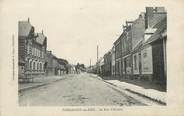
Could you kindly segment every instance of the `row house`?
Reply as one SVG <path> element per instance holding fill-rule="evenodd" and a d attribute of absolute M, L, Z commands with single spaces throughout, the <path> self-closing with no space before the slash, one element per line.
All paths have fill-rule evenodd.
<path fill-rule="evenodd" d="M 100 57 L 97 62 L 96 64 L 97 68 L 97 74 L 102 75 L 103 75 L 104 69 L 103 71 L 104 63 L 104 58 L 102 57 Z"/>
<path fill-rule="evenodd" d="M 123 32 L 121 36 L 120 37 L 122 38 L 120 38 L 122 42 L 121 47 L 122 45 L 121 58 L 121 71 L 120 75 L 122 78 L 122 76 L 126 78 L 131 77 L 132 73 L 132 61 L 131 63 L 132 59 L 131 51 L 132 49 L 132 34 L 133 36 L 132 32 L 133 34 L 132 28 L 133 22 L 131 21 L 126 21 L 125 27 L 124 25 L 123 28 Z"/>
<path fill-rule="evenodd" d="M 123 27 L 123 32 L 118 39 L 114 42 L 115 50 L 115 75 L 117 76 L 130 75 L 132 71 L 131 70 L 131 56 L 130 51 L 131 53 L 132 42 L 131 37 L 132 39 L 132 34 L 131 29 L 132 21 L 126 21 L 126 25 L 124 26 Z"/>
<path fill-rule="evenodd" d="M 139 78 L 147 80 L 156 81 L 163 83 L 167 82 L 166 81 L 165 71 L 166 65 L 165 54 L 166 56 L 165 44 L 165 40 L 167 39 L 159 39 L 161 34 L 162 34 L 162 31 L 166 30 L 166 12 L 164 8 L 162 7 L 155 7 L 157 8 L 150 7 L 146 7 L 146 13 L 140 17 L 144 16 L 144 20 L 141 25 L 137 24 L 135 28 L 136 32 L 139 32 L 134 34 L 137 35 L 131 39 L 136 42 L 132 42 L 132 48 L 133 76 L 135 78 Z"/>
<path fill-rule="evenodd" d="M 68 63 L 68 61 L 64 59 L 58 58 L 54 55 L 53 56 L 52 51 L 47 51 L 46 56 L 46 74 L 47 76 L 56 75 L 60 75 L 68 73 L 68 67 L 67 69 Z"/>
<path fill-rule="evenodd" d="M 64 59 L 60 58 L 58 58 L 59 70 L 59 75 L 66 74 L 70 73 L 69 72 L 69 70 L 68 67 L 69 69 L 68 65 L 68 61 Z"/>
<path fill-rule="evenodd" d="M 123 56 L 125 55 L 123 53 L 126 51 L 128 52 L 129 60 L 128 62 L 122 57 L 123 61 L 123 74 L 126 74 L 121 77 L 135 78 L 139 78 L 164 83 L 166 82 L 166 35 L 165 37 L 161 37 L 162 33 L 165 32 L 166 34 L 166 12 L 164 8 L 162 7 L 155 7 L 157 8 L 150 7 L 146 7 L 146 12 L 140 14 L 139 18 L 134 21 L 131 26 L 131 38 L 126 37 L 127 41 L 129 38 L 131 42 L 131 52 L 127 51 L 126 47 L 122 49 L 122 56 Z M 124 46 L 130 45 L 129 42 L 128 44 L 124 38 L 124 42 L 122 39 L 122 45 Z M 129 66 L 130 68 L 127 67 L 128 63 L 130 63 Z M 163 38 L 165 39 L 160 39 Z"/>
<path fill-rule="evenodd" d="M 141 63 L 142 61 L 141 70 L 142 76 L 143 78 L 147 78 L 150 80 L 155 81 L 158 83 L 166 83 L 166 40 L 167 36 L 166 32 L 167 26 L 167 15 L 165 9 L 162 7 L 158 7 L 154 8 L 152 7 L 148 7 L 146 8 L 145 21 L 145 27 L 144 38 L 142 42 L 142 45 L 141 50 L 139 53 L 141 52 Z"/>
<path fill-rule="evenodd" d="M 31 24 L 29 19 L 29 17 L 27 21 L 19 21 L 18 26 L 18 50 L 19 68 L 20 66 L 19 74 L 22 75 L 20 78 L 26 78 L 34 76 L 43 75 L 45 74 L 45 55 L 47 47 L 47 37 L 43 34 L 43 30 L 42 33 L 35 33 L 34 28 Z"/>
<path fill-rule="evenodd" d="M 132 74 L 133 74 L 132 78 L 140 78 L 140 75 L 142 71 L 142 60 L 141 62 L 142 55 L 140 52 L 136 52 L 141 50 L 140 49 L 142 45 L 142 41 L 144 37 L 145 25 L 145 13 L 143 12 L 139 15 L 138 19 L 135 20 L 132 26 L 132 33 L 133 31 L 132 38 Z"/>
<path fill-rule="evenodd" d="M 112 56 L 111 51 L 108 51 L 104 56 L 104 74 L 107 76 L 111 75 L 111 71 L 112 67 L 111 69 L 112 63 Z"/>
<path fill-rule="evenodd" d="M 114 42 L 115 56 L 115 74 L 116 76 L 120 76 L 121 74 L 121 55 L 122 45 L 121 47 L 122 42 L 120 38 L 119 38 Z"/>
<path fill-rule="evenodd" d="M 123 27 L 123 31 L 119 38 L 114 42 L 111 52 L 111 68 L 109 68 L 108 61 L 107 63 L 108 59 L 107 57 L 109 53 L 105 54 L 104 57 L 104 62 L 105 74 L 108 74 L 109 69 L 111 69 L 111 75 L 113 76 L 115 75 L 121 78 L 126 78 L 130 79 L 137 78 L 147 80 L 155 81 L 159 83 L 166 83 L 166 76 L 167 78 L 166 71 L 166 46 L 167 32 L 166 34 L 167 28 L 167 14 L 164 7 L 146 7 L 146 12 L 142 12 L 136 20 L 132 21 L 126 21 L 125 25 Z"/>
<path fill-rule="evenodd" d="M 112 56 L 111 67 L 111 75 L 114 76 L 115 76 L 115 46 L 113 45 L 111 52 Z"/>

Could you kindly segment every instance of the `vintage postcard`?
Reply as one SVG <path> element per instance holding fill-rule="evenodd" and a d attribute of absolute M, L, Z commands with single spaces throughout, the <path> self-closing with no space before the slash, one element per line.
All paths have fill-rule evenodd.
<path fill-rule="evenodd" d="M 0 3 L 0 26 L 1 42 L 0 44 L 2 52 L 0 63 L 1 78 L 0 113 L 3 116 L 20 115 L 20 116 L 45 115 L 89 115 L 93 114 L 98 115 L 150 115 L 155 116 L 159 115 L 184 116 L 184 99 L 183 58 L 184 60 L 182 47 L 183 45 L 182 35 L 184 24 L 182 11 L 184 11 L 184 2 L 181 0 L 171 1 L 173 0 L 160 0 L 156 1 L 146 0 L 81 0 L 19 0 L 2 0 Z"/>

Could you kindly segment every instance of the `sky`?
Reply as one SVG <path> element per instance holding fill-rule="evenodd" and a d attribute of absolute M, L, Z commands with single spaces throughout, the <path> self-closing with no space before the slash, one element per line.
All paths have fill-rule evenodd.
<path fill-rule="evenodd" d="M 145 7 L 150 5 L 149 0 L 142 2 L 141 1 L 137 2 L 129 0 L 3 0 L 1 6 L 1 12 L 3 16 L 0 20 L 2 20 L 3 31 L 10 32 L 5 36 L 10 39 L 13 33 L 17 41 L 18 35 L 17 36 L 18 28 L 18 21 L 30 19 L 30 23 L 34 26 L 37 32 L 41 32 L 42 30 L 47 37 L 48 50 L 51 50 L 53 54 L 60 58 L 63 58 L 69 61 L 70 64 L 82 63 L 89 67 L 90 63 L 91 58 L 92 64 L 96 64 L 97 54 L 97 45 L 99 45 L 99 57 L 103 57 L 103 55 L 111 49 L 115 40 L 119 37 L 122 32 L 122 26 L 126 20 L 134 20 L 138 17 L 140 13 L 145 11 Z M 154 5 L 159 5 L 162 4 L 158 2 Z M 154 6 L 153 2 L 150 6 Z"/>

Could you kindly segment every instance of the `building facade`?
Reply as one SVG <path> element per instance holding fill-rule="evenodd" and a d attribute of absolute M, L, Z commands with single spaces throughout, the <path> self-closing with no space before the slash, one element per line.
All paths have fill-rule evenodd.
<path fill-rule="evenodd" d="M 115 52 L 115 76 L 120 76 L 121 74 L 121 69 L 122 71 L 121 67 L 122 69 L 121 64 L 121 59 L 122 53 L 121 55 L 122 45 L 121 47 L 122 42 L 120 38 L 119 38 L 114 42 Z"/>
<path fill-rule="evenodd" d="M 111 69 L 112 63 L 112 55 L 110 50 L 109 52 L 104 55 L 104 73 L 106 76 L 110 76 L 111 75 L 111 71 L 112 67 Z"/>
<path fill-rule="evenodd" d="M 146 13 L 142 12 L 137 19 L 133 22 L 132 27 L 132 52 L 131 50 L 132 56 L 132 74 L 133 74 L 132 78 L 140 78 L 140 75 L 142 71 L 141 58 L 141 53 L 137 51 L 140 51 L 140 47 L 142 46 L 142 42 L 144 38 L 145 24 L 145 14 Z"/>
<path fill-rule="evenodd" d="M 131 53 L 132 47 L 132 23 L 134 22 L 130 21 L 126 21 L 126 23 L 124 27 L 123 32 L 121 36 L 122 45 L 121 43 L 122 48 L 121 53 L 122 53 L 121 58 L 121 62 L 122 62 L 121 64 L 122 68 L 121 73 L 122 71 L 121 76 L 121 78 L 127 78 L 131 77 L 132 73 L 132 57 Z"/>
<path fill-rule="evenodd" d="M 165 10 L 164 7 L 154 7 L 156 8 L 151 7 L 147 7 L 146 9 L 145 20 L 145 25 L 146 29 L 144 33 L 144 36 L 143 45 L 141 49 L 142 59 L 142 76 L 145 78 L 149 78 L 149 80 L 155 81 L 158 83 L 166 83 L 166 41 L 167 35 L 166 37 L 167 23 L 167 15 Z"/>
<path fill-rule="evenodd" d="M 43 34 L 43 30 L 42 33 L 35 33 L 34 28 L 30 23 L 30 22 L 29 18 L 28 21 L 19 21 L 18 26 L 18 46 L 19 56 L 18 56 L 19 61 L 24 62 L 24 64 L 22 67 L 23 70 L 24 68 L 24 71 L 20 71 L 19 74 L 22 73 L 23 73 L 24 76 L 22 77 L 26 78 L 33 77 L 41 75 L 45 75 L 45 57 L 47 46 L 47 37 Z"/>
<path fill-rule="evenodd" d="M 58 58 L 54 55 L 53 56 L 52 51 L 47 51 L 46 58 L 46 74 L 47 76 L 56 75 L 60 75 L 67 74 L 68 72 L 68 66 L 67 68 L 68 64 L 68 61 L 64 59 Z"/>
<path fill-rule="evenodd" d="M 111 71 L 111 75 L 114 76 L 115 76 L 115 47 L 113 45 L 111 53 L 112 55 L 112 60 L 111 63 L 112 61 Z"/>
<path fill-rule="evenodd" d="M 111 56 L 111 74 L 117 76 L 121 78 L 134 79 L 139 79 L 146 80 L 155 81 L 159 83 L 166 83 L 166 77 L 167 79 L 166 70 L 167 72 L 166 63 L 166 54 L 167 24 L 167 14 L 164 7 L 146 7 L 146 12 L 141 12 L 137 19 L 133 21 L 126 21 L 125 25 L 123 27 L 123 31 L 119 38 L 115 41 L 112 49 Z M 104 61 L 104 67 L 106 68 L 108 67 L 106 61 L 107 63 L 107 54 L 105 54 Z M 113 66 L 115 66 L 115 70 L 113 70 Z"/>
<path fill-rule="evenodd" d="M 60 58 L 58 58 L 59 68 L 59 74 L 58 72 L 59 75 L 68 74 L 69 71 L 67 70 L 69 70 L 67 66 L 68 66 L 68 61 L 64 59 Z"/>
<path fill-rule="evenodd" d="M 97 68 L 97 74 L 102 75 L 103 75 L 102 70 L 102 66 L 101 68 L 102 64 L 103 60 L 104 62 L 104 58 L 102 57 L 100 57 L 97 62 L 96 64 Z"/>

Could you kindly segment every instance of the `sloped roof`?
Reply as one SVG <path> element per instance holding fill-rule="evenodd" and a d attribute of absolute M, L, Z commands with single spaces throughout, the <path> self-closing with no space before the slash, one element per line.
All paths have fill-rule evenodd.
<path fill-rule="evenodd" d="M 27 21 L 19 21 L 18 24 L 18 35 L 21 36 L 28 36 L 30 32 L 32 27 L 34 27 Z"/>
<path fill-rule="evenodd" d="M 157 23 L 161 21 L 166 17 L 166 13 L 154 13 L 153 19 L 152 17 L 149 21 L 149 25 L 152 27 L 154 27 Z"/>
<path fill-rule="evenodd" d="M 145 42 L 145 44 L 150 43 L 160 38 L 161 34 L 165 32 L 163 31 L 166 31 L 167 26 L 166 22 L 167 24 L 166 19 L 166 17 L 163 19 L 154 26 L 154 28 L 157 28 L 156 32 Z"/>
<path fill-rule="evenodd" d="M 60 58 L 58 58 L 58 62 L 61 64 L 65 65 L 68 64 L 68 61 L 64 59 Z"/>
<path fill-rule="evenodd" d="M 42 33 L 38 33 L 36 38 L 36 42 L 42 45 L 42 43 L 43 45 L 46 38 L 46 36 Z"/>

